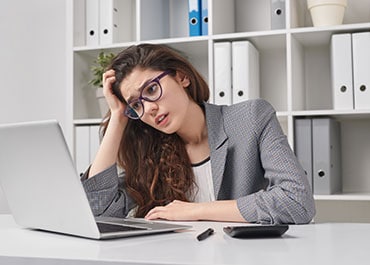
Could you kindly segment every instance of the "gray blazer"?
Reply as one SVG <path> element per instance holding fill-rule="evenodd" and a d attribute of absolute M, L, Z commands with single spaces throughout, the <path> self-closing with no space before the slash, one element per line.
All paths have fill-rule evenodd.
<path fill-rule="evenodd" d="M 207 103 L 204 104 L 208 130 L 209 144 L 211 152 L 210 156 L 215 195 L 218 200 L 225 200 L 236 199 L 241 214 L 247 222 L 270 223 L 307 223 L 311 221 L 315 213 L 314 201 L 306 175 L 290 147 L 277 119 L 273 108 L 266 100 L 256 99 L 229 106 L 220 106 Z M 87 172 L 82 178 L 82 182 L 95 215 L 103 215 L 123 217 L 136 205 L 122 187 L 123 172 L 118 175 L 116 165 L 112 166 L 92 178 L 86 179 Z"/>

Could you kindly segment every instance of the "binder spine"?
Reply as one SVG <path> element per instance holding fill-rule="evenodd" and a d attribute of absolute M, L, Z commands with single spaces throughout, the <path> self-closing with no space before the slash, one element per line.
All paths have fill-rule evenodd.
<path fill-rule="evenodd" d="M 285 0 L 271 0 L 271 29 L 284 29 L 286 26 L 286 21 L 285 17 L 286 15 Z"/>
<path fill-rule="evenodd" d="M 75 140 L 76 144 L 75 149 L 75 157 L 76 169 L 79 174 L 83 173 L 87 168 L 90 162 L 90 137 L 89 126 L 76 126 L 75 129 L 75 135 L 76 139 Z"/>
<path fill-rule="evenodd" d="M 208 0 L 201 0 L 201 35 L 208 35 Z"/>
<path fill-rule="evenodd" d="M 232 104 L 251 99 L 259 98 L 260 85 L 259 80 L 259 53 L 257 49 L 248 41 L 236 41 L 232 43 Z"/>
<path fill-rule="evenodd" d="M 294 136 L 295 141 L 294 145 L 295 153 L 307 176 L 308 181 L 311 189 L 314 193 L 313 186 L 313 178 L 312 169 L 313 165 L 312 146 L 312 118 L 305 118 L 303 119 L 295 119 L 294 128 L 295 138 Z"/>
<path fill-rule="evenodd" d="M 354 100 L 352 66 L 352 47 L 351 34 L 334 34 L 331 39 L 331 70 L 332 88 L 333 104 L 333 108 L 338 110 L 341 109 L 345 109 L 349 110 L 354 109 Z"/>
<path fill-rule="evenodd" d="M 99 45 L 99 0 L 85 0 L 86 16 L 86 22 L 85 26 L 86 26 L 85 32 L 86 40 L 86 45 L 89 46 L 95 46 Z"/>
<path fill-rule="evenodd" d="M 200 36 L 201 34 L 201 0 L 188 0 L 189 12 L 189 36 Z"/>
<path fill-rule="evenodd" d="M 353 64 L 354 86 L 355 109 L 370 109 L 370 76 L 369 72 L 370 66 L 370 32 L 364 32 L 360 33 L 352 33 L 353 55 Z"/>
<path fill-rule="evenodd" d="M 340 138 L 340 127 L 338 122 L 331 118 L 315 118 L 312 123 L 313 147 L 313 176 L 314 193 L 317 194 L 327 195 L 341 192 L 342 183 L 341 176 L 341 165 L 340 161 L 341 157 Z"/>
<path fill-rule="evenodd" d="M 214 44 L 214 86 L 215 90 L 214 99 L 216 104 L 225 105 L 230 105 L 232 101 L 231 100 L 231 85 L 232 87 L 231 78 L 232 77 L 231 70 L 231 42 L 220 42 Z"/>
<path fill-rule="evenodd" d="M 92 163 L 98 151 L 100 144 L 100 126 L 98 125 L 92 125 L 90 126 L 89 127 L 89 140 L 90 138 L 89 145 L 89 163 Z"/>
<path fill-rule="evenodd" d="M 100 40 L 100 45 L 105 45 L 112 44 L 118 42 L 118 32 L 119 34 L 118 25 L 119 9 L 118 4 L 119 0 L 100 0 L 99 18 Z"/>

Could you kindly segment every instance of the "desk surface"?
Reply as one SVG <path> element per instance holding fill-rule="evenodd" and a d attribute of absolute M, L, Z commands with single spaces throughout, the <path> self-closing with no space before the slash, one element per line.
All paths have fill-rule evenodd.
<path fill-rule="evenodd" d="M 282 264 L 286 265 L 293 264 L 333 264 L 337 265 L 346 264 L 370 264 L 369 252 L 370 242 L 370 224 L 354 224 L 338 223 L 299 225 L 292 225 L 282 238 L 262 239 L 236 239 L 228 237 L 221 229 L 229 223 L 208 222 L 189 222 L 193 229 L 183 232 L 101 241 L 87 239 L 26 229 L 16 226 L 11 215 L 0 215 L 0 264 L 61 264 L 65 265 L 72 264 L 229 264 Z M 209 227 L 214 228 L 215 234 L 204 241 L 198 242 L 195 236 Z"/>

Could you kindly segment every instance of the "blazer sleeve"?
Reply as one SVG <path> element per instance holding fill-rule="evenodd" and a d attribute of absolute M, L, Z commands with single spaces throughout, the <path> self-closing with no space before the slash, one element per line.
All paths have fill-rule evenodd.
<path fill-rule="evenodd" d="M 94 176 L 87 179 L 89 168 L 81 178 L 82 184 L 86 193 L 91 208 L 94 215 L 95 216 L 126 217 L 131 209 L 135 207 L 133 200 L 127 194 L 123 187 L 124 172 L 119 174 L 116 164 L 115 164 Z"/>
<path fill-rule="evenodd" d="M 255 100 L 250 110 L 255 135 L 258 146 L 261 164 L 263 168 L 264 177 L 269 182 L 266 188 L 250 195 L 238 199 L 237 202 L 240 212 L 246 220 L 251 222 L 272 223 L 292 223 L 297 224 L 310 222 L 315 214 L 315 208 L 313 196 L 308 181 L 307 177 L 291 148 L 276 116 L 275 111 L 269 103 L 263 100 Z"/>

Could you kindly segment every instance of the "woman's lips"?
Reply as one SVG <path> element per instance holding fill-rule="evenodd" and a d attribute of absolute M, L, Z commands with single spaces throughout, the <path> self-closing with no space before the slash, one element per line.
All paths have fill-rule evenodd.
<path fill-rule="evenodd" d="M 161 125 L 164 124 L 168 115 L 169 114 L 162 114 L 164 115 L 159 115 L 156 119 L 155 121 L 157 125 Z"/>

